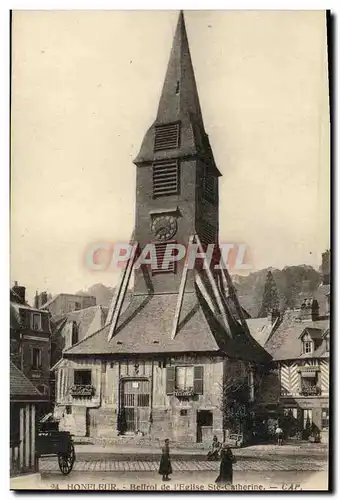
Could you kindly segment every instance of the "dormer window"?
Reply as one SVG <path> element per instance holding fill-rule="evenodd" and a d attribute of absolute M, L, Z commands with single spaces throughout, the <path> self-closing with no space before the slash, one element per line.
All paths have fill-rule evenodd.
<path fill-rule="evenodd" d="M 313 352 L 313 342 L 308 340 L 303 342 L 303 350 L 304 354 L 309 354 Z"/>
<path fill-rule="evenodd" d="M 41 325 L 41 314 L 37 313 L 32 313 L 31 320 L 31 324 L 32 330 L 38 331 L 41 330 L 42 326 Z"/>

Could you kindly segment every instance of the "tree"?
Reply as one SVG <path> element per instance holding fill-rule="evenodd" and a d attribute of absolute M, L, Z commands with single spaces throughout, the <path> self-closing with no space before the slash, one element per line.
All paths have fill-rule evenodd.
<path fill-rule="evenodd" d="M 259 312 L 258 317 L 266 317 L 269 312 L 276 310 L 278 310 L 279 306 L 279 298 L 275 280 L 274 280 L 271 270 L 267 274 L 266 280 L 263 293 L 262 304 L 261 308 Z"/>
<path fill-rule="evenodd" d="M 221 408 L 223 414 L 224 428 L 241 434 L 249 426 L 250 418 L 249 387 L 247 376 L 242 378 L 229 378 L 225 382 L 222 389 Z"/>

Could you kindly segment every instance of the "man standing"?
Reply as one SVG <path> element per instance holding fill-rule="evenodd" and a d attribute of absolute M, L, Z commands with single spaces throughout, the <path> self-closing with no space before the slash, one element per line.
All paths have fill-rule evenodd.
<path fill-rule="evenodd" d="M 275 433 L 277 437 L 277 443 L 278 445 L 282 445 L 283 443 L 283 431 L 280 427 L 279 424 L 276 429 Z"/>

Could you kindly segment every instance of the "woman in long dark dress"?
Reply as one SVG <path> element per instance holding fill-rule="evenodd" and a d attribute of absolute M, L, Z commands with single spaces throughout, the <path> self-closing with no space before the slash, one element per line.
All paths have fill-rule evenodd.
<path fill-rule="evenodd" d="M 215 482 L 225 484 L 232 484 L 233 478 L 233 463 L 236 461 L 229 446 L 223 446 L 221 452 L 220 473 L 218 477 Z"/>
<path fill-rule="evenodd" d="M 161 480 L 166 481 L 170 480 L 169 475 L 170 474 L 172 474 L 172 470 L 170 458 L 169 441 L 169 439 L 165 439 L 165 444 L 163 448 L 162 449 L 162 454 L 160 462 L 159 470 L 159 474 L 163 476 Z"/>

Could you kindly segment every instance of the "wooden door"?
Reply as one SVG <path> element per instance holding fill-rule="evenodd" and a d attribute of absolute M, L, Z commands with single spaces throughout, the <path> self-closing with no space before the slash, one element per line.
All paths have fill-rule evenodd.
<path fill-rule="evenodd" d="M 148 380 L 135 378 L 137 379 L 131 379 L 123 381 L 123 404 L 125 411 L 125 415 L 127 427 L 127 432 L 135 432 L 133 433 L 141 432 L 144 434 L 148 433 L 149 427 L 150 397 L 150 384 Z"/>

